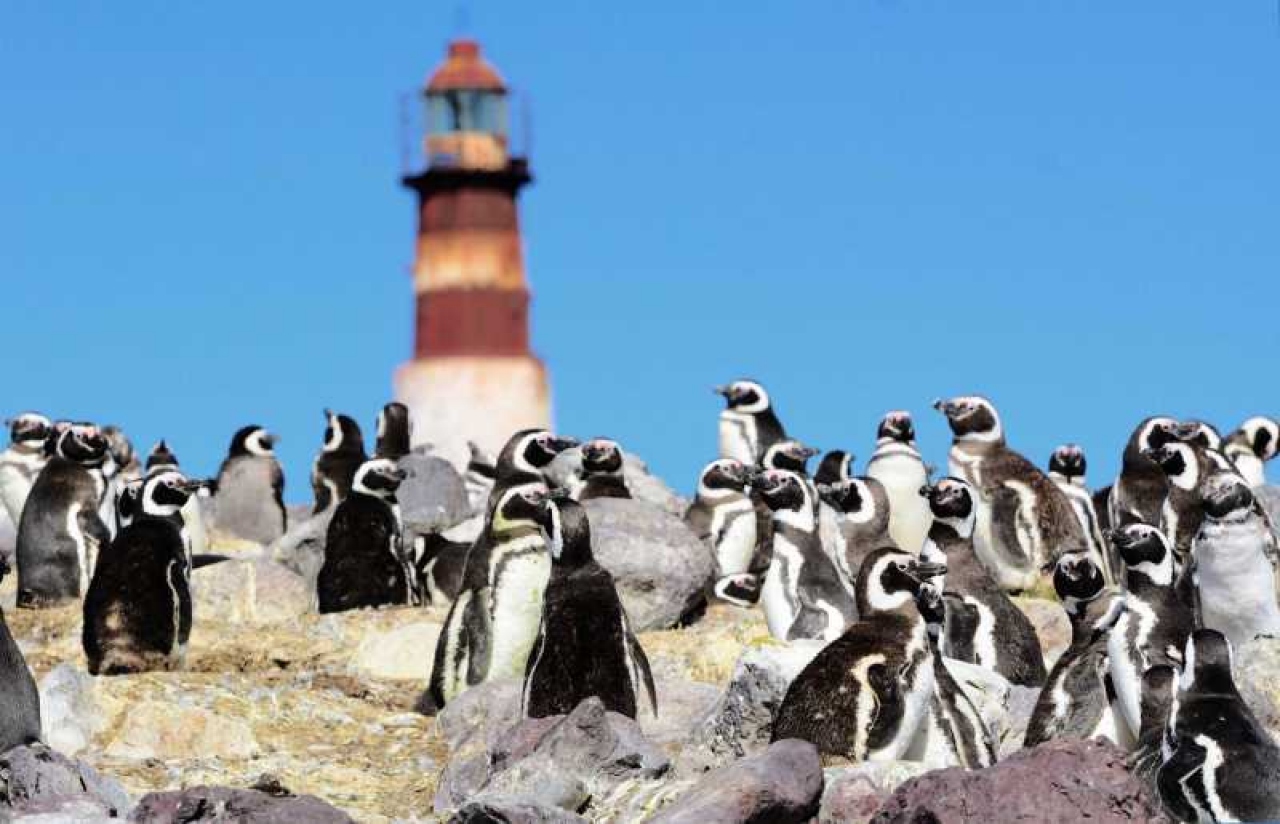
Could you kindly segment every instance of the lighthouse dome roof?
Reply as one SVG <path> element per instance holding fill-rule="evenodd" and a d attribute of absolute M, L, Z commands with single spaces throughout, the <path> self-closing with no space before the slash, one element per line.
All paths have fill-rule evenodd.
<path fill-rule="evenodd" d="M 471 90 L 505 92 L 506 88 L 504 81 L 495 68 L 481 56 L 479 42 L 468 39 L 460 39 L 451 42 L 448 47 L 446 59 L 429 77 L 426 88 L 428 93 L 456 90 Z"/>

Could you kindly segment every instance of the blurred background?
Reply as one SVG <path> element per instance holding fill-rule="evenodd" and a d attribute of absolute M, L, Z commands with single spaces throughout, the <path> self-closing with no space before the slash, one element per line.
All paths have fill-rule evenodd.
<path fill-rule="evenodd" d="M 734 4 L 657 1 L 628 9 L 598 3 L 246 3 L 31 3 L 0 7 L 0 350 L 5 375 L 0 417 L 25 409 L 122 425 L 142 451 L 164 436 L 192 473 L 214 473 L 235 428 L 254 421 L 280 432 L 290 501 L 308 498 L 308 466 L 322 439 L 325 405 L 358 417 L 371 444 L 374 415 L 391 394 L 393 370 L 412 354 L 415 195 L 400 185 L 406 141 L 400 111 L 457 36 L 476 37 L 528 110 L 534 183 L 520 197 L 535 350 L 549 366 L 557 427 L 580 436 L 611 435 L 686 493 L 716 448 L 717 383 L 750 375 L 768 384 L 787 429 L 811 444 L 869 455 L 879 415 L 894 407 L 915 411 L 926 458 L 945 466 L 946 426 L 927 406 L 936 395 L 984 392 L 1001 408 L 1011 443 L 1042 465 L 1058 442 L 1084 444 L 1095 485 L 1112 476 L 1129 429 L 1148 412 L 1202 417 L 1228 429 L 1250 414 L 1280 412 L 1274 376 L 1277 345 L 1280 32 L 1272 0 L 1125 3 L 880 1 Z M 414 164 L 421 135 L 407 135 Z"/>

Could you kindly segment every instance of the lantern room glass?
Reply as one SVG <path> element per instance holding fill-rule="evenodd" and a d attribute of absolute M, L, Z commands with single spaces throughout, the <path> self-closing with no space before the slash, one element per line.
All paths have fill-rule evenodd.
<path fill-rule="evenodd" d="M 428 136 L 445 135 L 461 133 L 486 133 L 506 138 L 508 131 L 506 93 L 499 91 L 464 90 L 447 90 L 438 92 L 431 92 L 426 95 L 426 115 Z"/>

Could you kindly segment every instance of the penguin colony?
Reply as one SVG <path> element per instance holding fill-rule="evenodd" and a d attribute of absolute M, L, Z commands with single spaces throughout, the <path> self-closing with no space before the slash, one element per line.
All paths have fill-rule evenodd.
<path fill-rule="evenodd" d="M 1232 678 L 1232 648 L 1261 635 L 1280 635 L 1276 533 L 1254 490 L 1265 482 L 1264 465 L 1280 451 L 1280 424 L 1266 417 L 1252 417 L 1225 438 L 1205 422 L 1150 416 L 1131 431 L 1113 484 L 1090 491 L 1083 449 L 1069 443 L 1052 452 L 1044 472 L 1008 445 L 1003 421 L 993 402 L 975 394 L 935 402 L 954 435 L 944 477 L 924 462 L 910 412 L 891 410 L 879 421 L 864 475 L 855 474 L 853 452 L 819 451 L 788 435 L 763 384 L 740 379 L 715 390 L 726 402 L 719 421 L 719 455 L 702 469 L 684 523 L 705 543 L 715 568 L 703 598 L 743 610 L 760 610 L 778 642 L 812 642 L 821 648 L 790 684 L 774 718 L 773 737 L 811 740 L 825 757 L 852 760 L 911 759 L 933 767 L 981 768 L 995 763 L 998 748 L 955 668 L 957 660 L 1041 691 L 1024 738 L 1026 747 L 1059 737 L 1105 737 L 1132 752 L 1132 766 L 1174 817 L 1189 822 L 1280 818 L 1280 751 L 1241 698 Z M 507 676 L 522 679 L 521 710 L 530 718 L 564 714 L 591 695 L 624 716 L 660 711 L 653 676 L 609 571 L 594 558 L 586 500 L 631 497 L 623 448 L 608 438 L 578 440 L 535 428 L 514 433 L 495 460 L 474 445 L 465 472 L 466 495 L 484 523 L 470 542 L 405 530 L 396 497 L 413 431 L 407 408 L 394 402 L 378 413 L 372 457 L 355 418 L 325 409 L 325 432 L 310 475 L 316 513 L 327 520 L 324 560 L 315 581 L 319 612 L 397 605 L 449 604 L 428 684 L 429 709 L 439 709 L 473 685 Z M 209 554 L 199 499 L 210 496 L 240 537 L 267 546 L 287 533 L 283 473 L 273 451 L 276 436 L 256 424 L 237 430 L 215 479 L 189 479 L 164 440 L 141 461 L 121 429 L 24 413 L 7 421 L 11 444 L 0 456 L 0 501 L 18 528 L 15 557 L 0 560 L 0 577 L 16 567 L 20 609 L 83 600 L 83 646 L 90 673 L 103 676 L 182 668 L 193 621 L 191 571 L 224 559 Z M 29 670 L 0 615 L 0 748 L 39 740 L 39 702 Z M 1070 646 L 1047 667 L 1035 629 L 1010 596 L 1052 587 L 1071 625 Z M 558 455 L 580 456 L 567 478 L 549 471 Z"/>

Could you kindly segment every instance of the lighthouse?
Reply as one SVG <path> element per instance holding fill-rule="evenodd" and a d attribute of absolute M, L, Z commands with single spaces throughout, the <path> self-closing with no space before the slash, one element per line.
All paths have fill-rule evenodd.
<path fill-rule="evenodd" d="M 519 428 L 551 426 L 550 397 L 546 369 L 530 349 L 529 320 L 530 293 L 524 265 L 517 201 L 520 190 L 532 180 L 527 158 L 513 154 L 510 137 L 508 88 L 499 73 L 484 59 L 475 40 L 450 42 L 444 62 L 431 74 L 421 95 L 425 105 L 424 168 L 403 178 L 403 184 L 417 194 L 418 211 L 416 253 L 412 272 L 415 296 L 414 357 L 398 368 L 394 379 L 396 396 L 412 410 L 415 443 L 433 443 L 437 453 L 458 463 L 465 462 L 469 439 L 494 452 Z"/>

